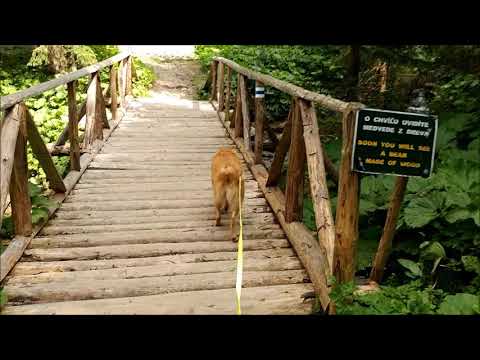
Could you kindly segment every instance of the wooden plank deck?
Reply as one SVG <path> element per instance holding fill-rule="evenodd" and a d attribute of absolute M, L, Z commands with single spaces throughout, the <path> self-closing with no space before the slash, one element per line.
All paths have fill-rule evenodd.
<path fill-rule="evenodd" d="M 215 228 L 210 173 L 210 160 L 220 146 L 236 148 L 209 103 L 183 100 L 181 105 L 166 105 L 146 99 L 133 102 L 119 125 L 56 214 L 33 241 L 5 281 L 5 288 L 9 301 L 2 314 L 235 314 L 235 277 L 237 245 L 229 240 L 227 214 L 223 216 L 222 226 Z M 246 196 L 244 212 L 245 257 L 242 308 L 244 314 L 310 314 L 312 306 L 311 300 L 304 301 L 302 294 L 313 291 L 308 275 L 294 252 L 248 168 L 243 161 L 246 179 Z"/>

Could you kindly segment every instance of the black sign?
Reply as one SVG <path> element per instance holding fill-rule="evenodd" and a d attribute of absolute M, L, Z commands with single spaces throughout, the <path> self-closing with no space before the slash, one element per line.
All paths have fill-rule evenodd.
<path fill-rule="evenodd" d="M 428 115 L 371 109 L 361 109 L 357 114 L 355 129 L 352 163 L 352 170 L 367 173 L 378 173 L 396 175 L 429 177 L 433 168 L 433 162 L 438 121 L 436 117 Z"/>

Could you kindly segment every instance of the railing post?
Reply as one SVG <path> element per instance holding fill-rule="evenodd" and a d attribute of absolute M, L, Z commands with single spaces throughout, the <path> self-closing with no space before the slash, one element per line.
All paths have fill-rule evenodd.
<path fill-rule="evenodd" d="M 12 218 L 16 235 L 23 236 L 30 236 L 32 232 L 31 203 L 29 194 L 27 172 L 27 117 L 26 113 L 27 109 L 23 103 L 20 105 L 22 109 L 19 118 L 19 127 L 16 142 L 14 160 L 10 185 L 10 194 L 12 213 Z"/>
<path fill-rule="evenodd" d="M 218 111 L 223 111 L 224 109 L 224 95 L 225 91 L 224 84 L 224 65 L 222 62 L 218 62 L 218 72 L 217 70 L 218 76 L 218 86 L 217 84 L 218 92 Z"/>
<path fill-rule="evenodd" d="M 241 104 L 241 112 L 243 120 L 243 134 L 245 149 L 249 152 L 251 150 L 250 137 L 250 117 L 248 105 L 246 85 L 244 76 L 240 74 L 239 80 L 239 84 Z"/>
<path fill-rule="evenodd" d="M 119 64 L 118 69 L 118 86 L 120 98 L 120 106 L 125 109 L 125 78 L 124 73 L 125 75 L 124 68 L 124 63 L 122 59 L 118 64 Z"/>
<path fill-rule="evenodd" d="M 118 105 L 117 94 L 117 87 L 116 74 L 114 65 L 113 64 L 110 68 L 110 95 L 111 93 L 110 109 L 112 116 L 112 120 L 115 121 L 117 120 L 117 109 Z"/>
<path fill-rule="evenodd" d="M 234 121 L 235 125 L 234 136 L 237 137 L 242 137 L 243 133 L 243 124 L 242 107 L 241 92 L 241 88 L 240 83 L 241 75 L 242 74 L 238 73 L 237 78 L 237 89 L 236 96 L 235 117 Z"/>
<path fill-rule="evenodd" d="M 126 87 L 125 91 L 125 95 L 131 95 L 132 93 L 132 56 L 130 55 L 125 59 L 126 63 L 126 82 L 125 87 Z"/>
<path fill-rule="evenodd" d="M 67 84 L 68 99 L 69 121 L 68 127 L 69 129 L 70 153 L 70 166 L 71 170 L 80 171 L 80 150 L 78 140 L 78 120 L 76 101 L 76 92 L 75 85 L 76 81 L 72 81 Z"/>
<path fill-rule="evenodd" d="M 263 134 L 265 114 L 264 105 L 264 88 L 263 83 L 257 80 L 255 84 L 255 163 L 258 164 L 262 163 L 263 145 Z"/>
<path fill-rule="evenodd" d="M 103 140 L 103 120 L 101 115 L 98 110 L 98 106 L 97 101 L 98 96 L 99 76 L 97 71 L 96 73 L 92 74 L 92 80 L 89 87 L 87 91 L 86 114 L 86 122 L 84 140 L 84 149 L 88 149 L 92 145 L 96 139 Z"/>
<path fill-rule="evenodd" d="M 292 128 L 290 148 L 290 153 L 288 167 L 286 191 L 285 219 L 287 223 L 295 221 L 301 221 L 303 218 L 303 192 L 304 174 L 305 152 L 305 144 L 303 138 L 303 125 L 300 114 L 300 109 L 296 98 L 294 109 L 292 115 Z"/>
<path fill-rule="evenodd" d="M 211 71 L 210 69 L 212 80 L 212 87 L 211 91 L 210 100 L 217 100 L 217 61 L 213 60 L 211 64 Z"/>
<path fill-rule="evenodd" d="M 316 230 L 318 237 L 319 243 L 324 250 L 328 263 L 328 269 L 324 269 L 327 280 L 332 275 L 332 271 L 335 243 L 335 228 L 331 208 L 325 168 L 324 163 L 324 154 L 319 133 L 317 119 L 314 105 L 310 102 L 300 99 L 299 103 L 303 125 L 303 135 L 305 143 L 309 179 L 312 202 L 315 216 Z"/>
<path fill-rule="evenodd" d="M 232 72 L 231 68 L 227 66 L 227 70 L 226 89 L 226 97 L 225 101 L 224 110 L 225 118 L 224 116 L 225 121 L 230 121 L 230 112 L 231 92 L 231 78 Z"/>
<path fill-rule="evenodd" d="M 356 265 L 356 251 L 358 235 L 359 201 L 359 178 L 356 172 L 351 171 L 351 167 L 353 148 L 353 139 L 356 114 L 358 110 L 351 107 L 344 112 L 342 122 L 342 153 L 339 174 L 338 196 L 335 221 L 336 227 L 336 235 L 334 261 L 333 271 L 335 276 L 340 283 L 353 281 L 354 277 Z"/>

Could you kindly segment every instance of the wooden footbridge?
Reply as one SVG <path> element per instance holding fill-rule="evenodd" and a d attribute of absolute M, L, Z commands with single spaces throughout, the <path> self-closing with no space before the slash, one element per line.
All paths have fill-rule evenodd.
<path fill-rule="evenodd" d="M 229 239 L 227 216 L 220 227 L 215 227 L 209 163 L 215 151 L 221 146 L 234 148 L 243 161 L 246 180 L 246 198 L 244 210 L 245 255 L 242 306 L 244 314 L 310 314 L 314 300 L 305 294 L 315 292 L 322 307 L 331 313 L 335 310 L 329 299 L 328 279 L 334 273 L 341 279 L 353 278 L 353 244 L 357 238 L 358 179 L 349 169 L 352 143 L 344 140 L 336 228 L 331 213 L 325 170 L 333 175 L 336 171 L 323 155 L 314 104 L 343 114 L 345 140 L 351 134 L 353 117 L 359 105 L 342 102 L 246 69 L 226 59 L 215 57 L 210 71 L 211 102 L 183 100 L 167 103 L 156 98 L 134 99 L 131 95 L 133 67 L 131 54 L 120 54 L 115 57 L 1 99 L 1 108 L 5 113 L 1 128 L 1 216 L 10 207 L 16 235 L 1 256 L 0 276 L 8 302 L 2 314 L 234 314 L 237 245 Z M 60 86 L 67 86 L 69 99 L 69 122 L 55 146 L 44 144 L 24 102 L 28 98 Z M 292 108 L 270 169 L 265 167 L 262 155 L 265 111 L 262 89 L 266 85 L 292 95 Z M 27 141 L 46 173 L 55 205 L 49 209 L 50 219 L 32 226 L 30 198 L 28 194 L 26 153 Z M 305 162 L 318 231 L 312 233 L 301 222 Z M 63 180 L 56 171 L 51 155 L 70 154 L 70 172 Z M 79 107 L 76 101 L 76 80 L 84 76 L 90 76 L 86 101 Z M 284 193 L 278 186 L 282 167 L 289 151 L 287 185 Z M 110 71 L 110 81 L 104 93 L 100 82 L 100 71 Z M 256 95 L 254 101 L 247 91 L 248 80 L 256 82 Z M 81 145 L 77 125 L 84 118 L 86 123 Z M 254 142 L 250 134 L 255 125 Z M 249 110 L 253 100 L 255 111 Z"/>

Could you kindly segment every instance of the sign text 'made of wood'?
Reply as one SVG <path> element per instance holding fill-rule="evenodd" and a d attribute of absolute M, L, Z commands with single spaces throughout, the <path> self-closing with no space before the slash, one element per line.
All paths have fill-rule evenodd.
<path fill-rule="evenodd" d="M 360 109 L 357 114 L 355 130 L 352 163 L 352 170 L 357 172 L 412 176 L 429 177 L 432 171 L 438 121 L 436 117 L 428 115 L 371 109 Z"/>

